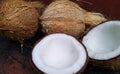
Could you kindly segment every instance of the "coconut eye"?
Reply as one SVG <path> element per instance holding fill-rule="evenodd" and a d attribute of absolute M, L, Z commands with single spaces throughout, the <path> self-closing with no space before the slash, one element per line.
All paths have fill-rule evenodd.
<path fill-rule="evenodd" d="M 71 36 L 64 34 L 52 34 L 44 38 L 33 48 L 32 57 L 33 62 L 38 69 L 48 74 L 70 74 L 75 73 L 82 69 L 85 65 L 87 58 L 87 56 L 84 48 L 76 39 Z"/>

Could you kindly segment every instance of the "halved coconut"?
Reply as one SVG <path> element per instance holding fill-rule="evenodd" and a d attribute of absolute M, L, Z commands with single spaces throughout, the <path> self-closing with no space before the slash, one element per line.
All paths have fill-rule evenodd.
<path fill-rule="evenodd" d="M 108 60 L 106 61 L 98 61 L 94 63 L 92 64 L 95 64 L 96 63 L 97 65 L 109 68 L 116 69 L 120 69 L 120 57 L 119 59 L 120 51 L 120 21 L 110 21 L 106 22 L 94 28 L 84 37 L 82 42 L 84 42 L 82 43 L 86 46 L 88 53 L 89 57 L 96 60 Z M 114 59 L 115 58 L 117 59 Z"/>
<path fill-rule="evenodd" d="M 32 58 L 33 62 L 38 69 L 47 74 L 72 74 L 77 72 L 81 70 L 82 70 L 85 65 L 87 59 L 87 55 L 85 49 L 82 45 L 82 44 L 77 41 L 76 39 L 69 35 L 63 34 L 51 34 L 44 38 L 39 42 L 37 44 L 33 49 L 32 54 Z"/>

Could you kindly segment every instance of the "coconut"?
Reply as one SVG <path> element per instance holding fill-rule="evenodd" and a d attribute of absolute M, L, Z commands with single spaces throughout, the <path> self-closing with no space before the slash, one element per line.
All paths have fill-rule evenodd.
<path fill-rule="evenodd" d="M 45 32 L 47 34 L 56 33 L 60 32 L 61 33 L 65 33 L 73 36 L 77 38 L 81 36 L 80 35 L 85 31 L 85 24 L 90 24 L 91 26 L 96 25 L 99 23 L 102 23 L 100 22 L 107 20 L 103 17 L 105 16 L 100 16 L 100 12 L 98 15 L 96 12 L 96 14 L 92 12 L 89 12 L 85 10 L 80 7 L 75 3 L 71 1 L 67 0 L 57 0 L 53 2 L 52 2 L 45 10 L 40 18 L 42 21 L 41 23 L 43 28 L 43 32 Z"/>
<path fill-rule="evenodd" d="M 120 21 L 109 21 L 104 23 L 103 23 L 98 26 L 94 28 L 90 31 L 89 32 L 85 37 L 84 35 L 83 41 L 82 41 L 85 46 L 87 49 L 89 57 L 92 59 L 91 62 L 94 65 L 110 69 L 119 70 L 120 70 L 120 55 L 119 57 L 120 53 Z"/>
<path fill-rule="evenodd" d="M 20 0 L 5 0 L 3 1 L 2 2 L 0 8 L 0 31 L 2 31 L 2 34 L 7 37 L 13 40 L 17 40 L 22 41 L 20 40 L 28 39 L 34 36 L 38 28 L 38 24 L 39 12 L 38 13 L 37 8 L 41 7 L 41 4 L 38 2 L 27 2 Z"/>
<path fill-rule="evenodd" d="M 78 71 L 82 71 L 86 64 L 87 59 L 87 55 L 85 49 L 82 44 L 78 42 L 75 38 L 69 35 L 58 33 L 57 34 L 53 34 L 49 35 L 44 38 L 39 42 L 37 43 L 33 49 L 32 54 L 32 60 L 35 66 L 40 70 L 46 74 L 74 74 L 78 72 Z"/>

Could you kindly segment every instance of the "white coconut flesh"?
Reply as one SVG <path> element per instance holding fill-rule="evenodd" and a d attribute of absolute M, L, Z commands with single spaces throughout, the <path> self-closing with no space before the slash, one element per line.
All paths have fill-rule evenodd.
<path fill-rule="evenodd" d="M 64 34 L 58 33 L 60 34 L 53 34 L 49 35 L 41 40 L 41 41 L 37 43 L 35 47 L 33 48 L 32 57 L 33 62 L 37 68 L 47 74 L 72 74 L 77 72 L 83 68 L 85 64 L 87 57 L 86 52 L 84 48 L 76 39 L 71 36 Z"/>
<path fill-rule="evenodd" d="M 87 49 L 89 57 L 93 59 L 100 60 L 107 60 L 113 58 L 114 58 L 120 55 L 120 21 L 110 21 L 103 23 L 98 26 L 94 28 L 85 36 L 84 35 L 83 41 L 82 41 L 85 46 Z"/>

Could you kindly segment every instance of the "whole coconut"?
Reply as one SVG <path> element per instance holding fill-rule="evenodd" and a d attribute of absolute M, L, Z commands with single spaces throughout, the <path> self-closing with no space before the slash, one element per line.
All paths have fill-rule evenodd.
<path fill-rule="evenodd" d="M 102 16 L 97 15 L 99 14 L 95 14 L 95 15 L 90 12 L 88 12 L 85 10 L 79 7 L 80 6 L 75 3 L 71 1 L 67 0 L 57 0 L 53 2 L 45 9 L 45 10 L 40 18 L 42 21 L 41 23 L 43 28 L 43 32 L 47 33 L 48 34 L 61 32 L 59 33 L 65 33 L 73 36 L 77 38 L 81 36 L 80 35 L 85 31 L 85 24 L 90 24 L 91 26 L 96 25 L 99 23 L 102 23 L 100 22 L 107 20 Z M 95 21 L 94 19 L 95 17 Z"/>
<path fill-rule="evenodd" d="M 4 36 L 5 36 L 13 40 L 17 40 L 21 41 L 21 40 L 23 41 L 24 39 L 28 39 L 35 35 L 36 32 L 38 28 L 38 23 L 39 13 L 37 9 L 37 8 L 41 7 L 41 4 L 38 2 L 27 2 L 20 0 L 5 0 L 3 1 L 2 2 L 0 8 L 0 30 Z"/>

